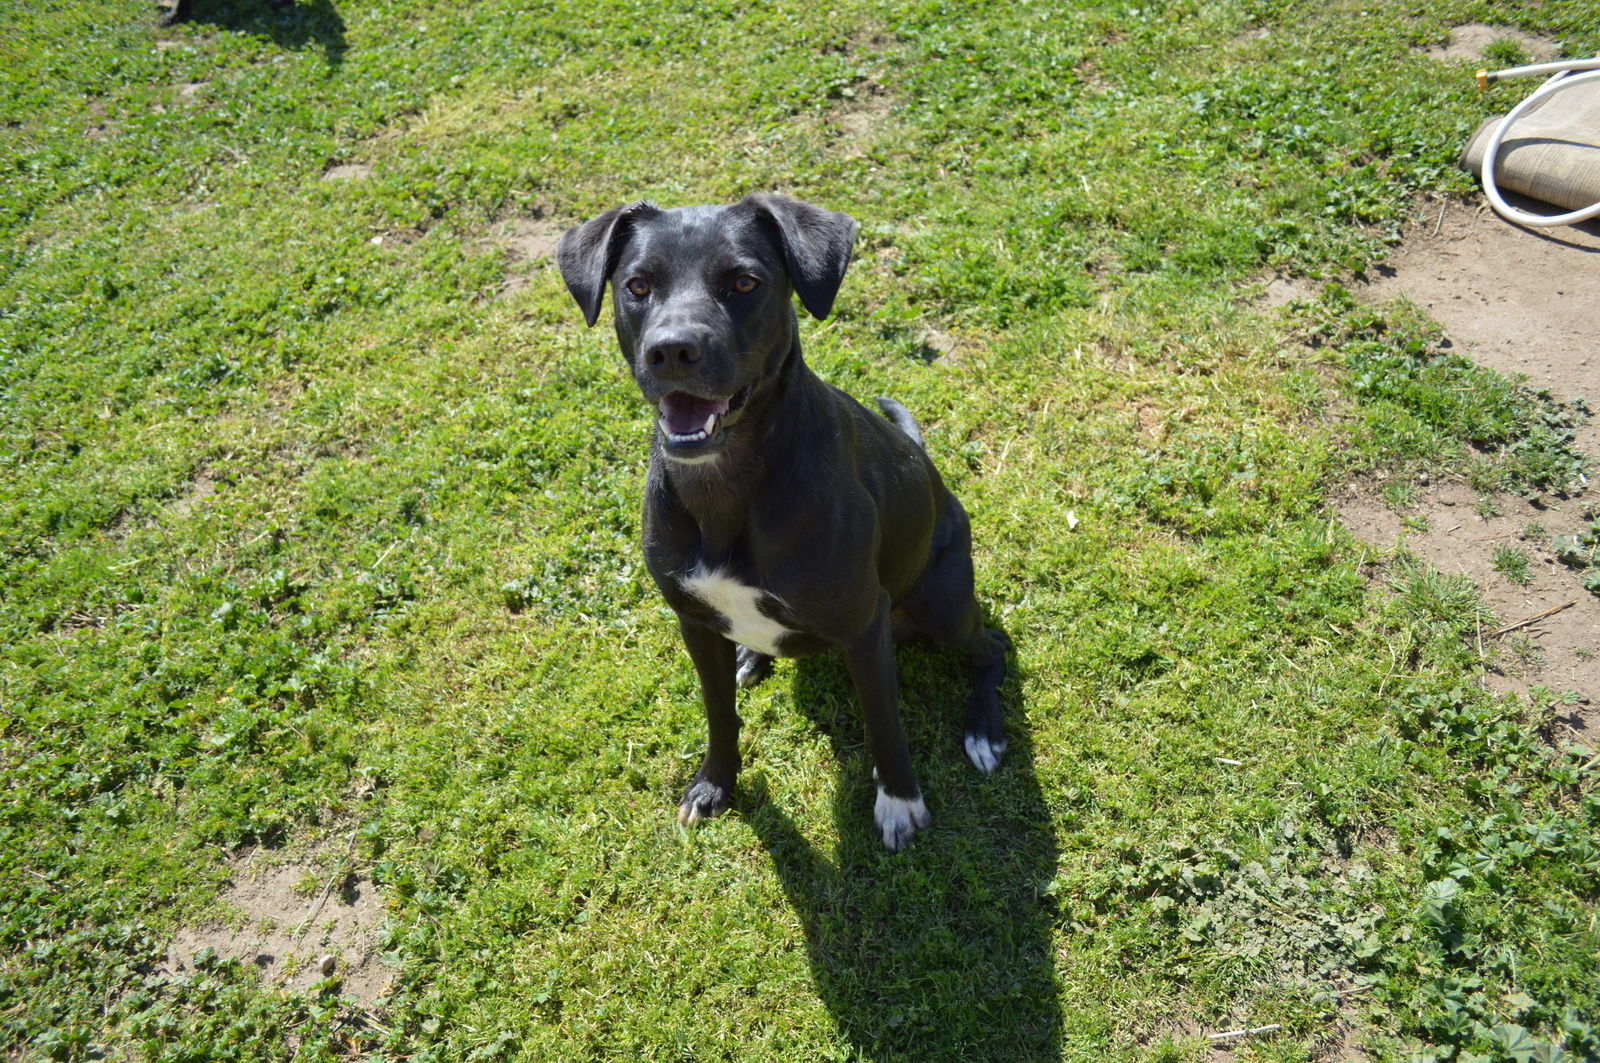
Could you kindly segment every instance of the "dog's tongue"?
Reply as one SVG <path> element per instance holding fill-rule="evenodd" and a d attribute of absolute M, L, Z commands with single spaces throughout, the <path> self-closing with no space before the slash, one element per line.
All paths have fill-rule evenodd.
<path fill-rule="evenodd" d="M 705 427 L 709 417 L 714 414 L 719 416 L 727 413 L 730 404 L 727 399 L 714 400 L 706 399 L 680 392 L 672 392 L 660 400 L 659 409 L 667 430 L 678 435 L 689 435 Z"/>

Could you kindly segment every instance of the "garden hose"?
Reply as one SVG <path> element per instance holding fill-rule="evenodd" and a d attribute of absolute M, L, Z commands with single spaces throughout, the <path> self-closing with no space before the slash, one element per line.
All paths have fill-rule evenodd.
<path fill-rule="evenodd" d="M 1577 224 L 1600 216 L 1600 200 L 1587 207 L 1559 215 L 1536 215 L 1513 207 L 1503 199 L 1495 178 L 1496 158 L 1507 132 L 1520 117 L 1558 92 L 1580 85 L 1600 81 L 1600 55 L 1594 58 L 1536 64 L 1493 72 L 1479 70 L 1476 77 L 1480 91 L 1497 82 L 1525 76 L 1554 75 L 1494 126 L 1484 149 L 1481 178 L 1485 191 L 1496 211 L 1510 222 L 1536 227 L 1552 227 Z"/>

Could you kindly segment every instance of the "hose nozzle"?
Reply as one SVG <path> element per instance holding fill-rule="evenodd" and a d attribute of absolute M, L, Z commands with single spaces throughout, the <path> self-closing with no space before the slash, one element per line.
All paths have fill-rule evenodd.
<path fill-rule="evenodd" d="M 1592 58 L 1549 62 L 1505 69 L 1491 72 L 1485 69 L 1478 70 L 1475 75 L 1477 86 L 1480 90 L 1487 90 L 1490 85 L 1503 81 L 1522 77 L 1555 75 L 1571 72 L 1581 72 L 1600 69 L 1600 55 Z"/>

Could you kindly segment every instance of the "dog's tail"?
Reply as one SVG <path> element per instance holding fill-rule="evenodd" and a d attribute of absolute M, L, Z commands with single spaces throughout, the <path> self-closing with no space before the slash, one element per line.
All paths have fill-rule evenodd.
<path fill-rule="evenodd" d="M 919 448 L 926 449 L 919 426 L 910 412 L 899 401 L 886 397 L 879 397 L 877 401 L 885 416 L 904 432 Z"/>

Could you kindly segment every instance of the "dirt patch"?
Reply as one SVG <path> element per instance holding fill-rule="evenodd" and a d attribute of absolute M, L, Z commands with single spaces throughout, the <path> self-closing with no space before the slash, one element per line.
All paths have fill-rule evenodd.
<path fill-rule="evenodd" d="M 508 261 L 507 269 L 500 293 L 501 299 L 526 287 L 537 270 L 544 268 L 554 261 L 559 240 L 566 226 L 561 222 L 537 212 L 530 215 L 510 218 L 496 223 L 487 235 L 490 243 L 506 252 Z"/>
<path fill-rule="evenodd" d="M 225 921 L 180 930 L 168 948 L 167 968 L 172 974 L 186 973 L 215 960 L 235 959 L 258 970 L 263 983 L 285 990 L 304 991 L 330 977 L 339 979 L 338 991 L 368 1007 L 387 993 L 393 972 L 378 959 L 377 938 L 387 905 L 370 879 L 348 869 L 343 838 L 297 859 L 273 863 L 259 849 L 233 862 L 230 884 L 222 899 L 230 914 Z"/>
<path fill-rule="evenodd" d="M 534 263 L 553 260 L 564 226 L 554 220 L 540 217 L 513 218 L 498 226 L 494 236 L 497 243 L 508 251 L 514 260 L 525 263 Z"/>
<path fill-rule="evenodd" d="M 1403 295 L 1427 311 L 1472 358 L 1503 373 L 1524 375 L 1531 385 L 1565 399 L 1582 398 L 1600 410 L 1600 351 L 1595 338 L 1600 328 L 1600 228 L 1593 224 L 1546 231 L 1527 230 L 1504 221 L 1485 206 L 1449 202 L 1432 204 L 1396 252 L 1355 289 L 1379 302 Z M 1593 420 L 1580 431 L 1580 444 L 1591 457 L 1600 452 L 1600 421 Z M 1523 200 L 1530 210 L 1547 209 Z"/>
<path fill-rule="evenodd" d="M 210 468 L 203 466 L 166 502 L 165 510 L 172 518 L 187 519 L 222 488 L 227 485 L 227 481 L 215 474 Z M 125 508 L 105 527 L 105 534 L 112 541 L 121 544 L 138 528 L 148 528 L 154 524 L 154 516 L 134 508 Z"/>
<path fill-rule="evenodd" d="M 1535 688 L 1576 694 L 1578 703 L 1555 708 L 1558 723 L 1592 746 L 1600 737 L 1600 600 L 1553 557 L 1553 537 L 1578 533 L 1597 500 L 1593 486 L 1585 487 L 1572 497 L 1531 500 L 1504 494 L 1482 496 L 1462 481 L 1414 482 L 1414 499 L 1397 513 L 1381 499 L 1386 479 L 1349 487 L 1336 502 L 1341 517 L 1358 537 L 1379 546 L 1402 545 L 1441 571 L 1471 575 L 1504 626 L 1573 603 L 1499 636 L 1486 631 L 1484 652 L 1491 665 L 1490 688 L 1526 693 Z M 1600 375 L 1595 337 L 1600 330 L 1600 229 L 1593 226 L 1534 232 L 1508 224 L 1485 207 L 1437 201 L 1429 203 L 1396 252 L 1353 290 L 1376 302 L 1403 296 L 1426 310 L 1463 353 L 1498 371 L 1518 375 L 1562 401 L 1582 400 L 1600 410 Z M 1592 419 L 1579 430 L 1576 445 L 1593 463 L 1600 455 L 1600 419 Z"/>
<path fill-rule="evenodd" d="M 826 120 L 836 130 L 846 157 L 861 153 L 876 133 L 889 123 L 895 100 L 887 89 L 871 80 L 860 83 L 852 89 L 853 95 L 845 97 L 828 110 Z"/>
<path fill-rule="evenodd" d="M 1312 1058 L 1318 1063 L 1361 1063 L 1374 1057 L 1376 1053 L 1369 1053 L 1363 1044 L 1359 1030 L 1348 1022 L 1340 1022 L 1319 1044 Z"/>
<path fill-rule="evenodd" d="M 376 234 L 369 238 L 369 243 L 374 246 L 406 247 L 416 243 L 429 235 L 434 226 L 431 221 L 421 226 L 402 229 L 390 229 Z"/>
<path fill-rule="evenodd" d="M 323 180 L 331 181 L 352 180 L 363 180 L 369 178 L 375 170 L 370 164 L 360 163 L 346 163 L 329 166 L 322 175 Z"/>
<path fill-rule="evenodd" d="M 1105 74 L 1094 58 L 1086 58 L 1074 66 L 1074 73 L 1078 80 L 1087 91 L 1098 96 L 1107 94 L 1116 87 L 1116 83 Z"/>
<path fill-rule="evenodd" d="M 1283 1035 L 1279 1029 L 1267 1029 L 1235 1015 L 1222 1018 L 1220 1024 L 1209 1029 L 1192 1019 L 1181 1019 L 1159 1025 L 1154 1034 L 1133 1039 L 1142 1047 L 1163 1043 L 1186 1046 L 1196 1044 L 1202 1045 L 1202 1057 L 1210 1063 L 1229 1063 L 1260 1058 L 1263 1046 L 1281 1042 Z M 1362 1047 L 1360 1031 L 1355 1022 L 1342 1020 L 1314 1043 L 1312 1059 L 1319 1063 L 1363 1063 L 1373 1057 Z M 1242 1030 L 1261 1030 L 1257 1033 L 1211 1040 L 1217 1035 Z"/>
<path fill-rule="evenodd" d="M 1379 301 L 1403 294 L 1430 311 L 1458 342 L 1464 342 L 1484 365 L 1528 376 L 1533 384 L 1574 395 L 1593 392 L 1597 380 L 1590 362 L 1596 350 L 1593 335 L 1600 322 L 1600 226 L 1593 224 L 1534 231 L 1506 223 L 1483 204 L 1435 201 L 1426 206 L 1396 252 L 1359 286 Z M 1533 210 L 1545 209 L 1526 199 L 1519 204 Z"/>
<path fill-rule="evenodd" d="M 1580 699 L 1570 706 L 1556 706 L 1557 722 L 1592 747 L 1600 740 L 1600 715 L 1593 699 L 1600 690 L 1600 598 L 1585 589 L 1571 570 L 1557 562 L 1550 544 L 1553 533 L 1581 523 L 1581 504 L 1566 501 L 1545 508 L 1510 493 L 1482 496 L 1467 483 L 1454 480 L 1439 484 L 1419 484 L 1415 503 L 1398 512 L 1386 506 L 1378 493 L 1382 484 L 1352 485 L 1336 502 L 1342 520 L 1360 539 L 1376 544 L 1395 544 L 1423 558 L 1440 571 L 1472 577 L 1500 625 L 1482 630 L 1480 644 L 1489 669 L 1488 684 L 1496 692 L 1527 692 L 1536 685 L 1557 694 L 1570 691 Z M 1496 631 L 1535 617 L 1542 618 L 1497 635 Z M 1495 559 L 1520 556 L 1525 564 Z"/>
<path fill-rule="evenodd" d="M 857 29 L 847 40 L 845 50 L 848 54 L 859 55 L 889 52 L 900 45 L 900 38 L 885 26 L 877 24 L 870 24 Z"/>
<path fill-rule="evenodd" d="M 840 46 L 830 49 L 856 57 L 868 73 L 861 73 L 853 83 L 840 89 L 838 96 L 822 111 L 797 115 L 797 121 L 801 126 L 821 134 L 828 142 L 828 151 L 846 159 L 863 159 L 883 135 L 895 125 L 893 113 L 899 98 L 881 81 L 869 73 L 881 67 L 881 57 L 901 44 L 893 34 L 881 27 L 875 26 L 861 29 Z"/>
<path fill-rule="evenodd" d="M 85 130 L 85 134 L 89 139 L 99 140 L 112 138 L 120 134 L 120 128 L 107 117 L 105 104 L 99 100 L 91 100 L 86 109 L 88 120 Z"/>
<path fill-rule="evenodd" d="M 183 492 L 172 499 L 168 506 L 169 512 L 180 519 L 189 517 L 197 506 L 215 494 L 221 481 L 209 469 L 203 468 L 197 472 Z"/>
<path fill-rule="evenodd" d="M 1262 287 L 1257 302 L 1261 306 L 1270 310 L 1286 306 L 1291 302 L 1315 300 L 1321 294 L 1322 284 L 1309 279 L 1289 276 L 1280 272 L 1260 282 Z"/>
<path fill-rule="evenodd" d="M 915 352 L 919 358 L 928 363 L 953 355 L 962 349 L 963 343 L 957 336 L 934 327 L 928 326 L 917 331 L 915 335 Z"/>
<path fill-rule="evenodd" d="M 1481 24 L 1469 24 L 1453 28 L 1448 43 L 1425 52 L 1430 57 L 1443 62 L 1480 61 L 1486 58 L 1486 50 L 1495 43 L 1505 41 L 1514 43 L 1530 61 L 1545 61 L 1557 57 L 1560 50 L 1556 43 L 1546 38 L 1531 35 L 1510 27 Z"/>

